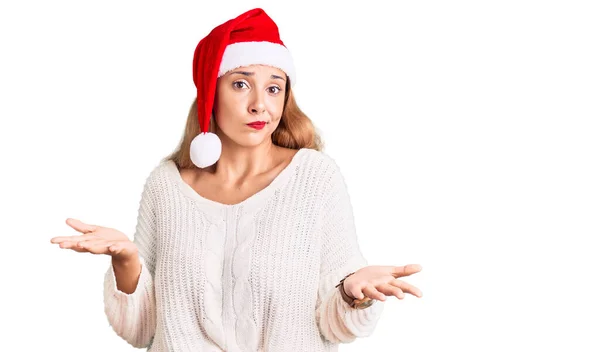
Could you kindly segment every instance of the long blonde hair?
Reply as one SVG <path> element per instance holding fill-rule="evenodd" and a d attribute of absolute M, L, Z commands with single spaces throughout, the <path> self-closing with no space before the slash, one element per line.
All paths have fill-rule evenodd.
<path fill-rule="evenodd" d="M 295 100 L 290 86 L 288 77 L 286 84 L 286 90 L 282 117 L 278 126 L 272 134 L 272 141 L 275 145 L 291 149 L 296 149 L 307 148 L 321 151 L 323 147 L 323 143 L 312 122 L 301 110 L 298 106 Z M 194 137 L 199 134 L 200 128 L 198 120 L 197 99 L 194 99 L 189 111 L 185 129 L 179 145 L 175 151 L 163 160 L 172 160 L 180 169 L 197 168 L 190 159 L 190 145 Z M 216 129 L 216 124 L 213 116 L 211 116 L 209 131 L 215 133 Z"/>

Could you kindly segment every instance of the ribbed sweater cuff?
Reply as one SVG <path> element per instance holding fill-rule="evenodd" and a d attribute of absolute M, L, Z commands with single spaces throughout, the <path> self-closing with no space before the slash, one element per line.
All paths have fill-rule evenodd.
<path fill-rule="evenodd" d="M 319 314 L 320 320 L 320 325 L 325 328 L 325 336 L 331 341 L 346 343 L 354 341 L 358 337 L 366 337 L 372 334 L 381 315 L 383 310 L 383 302 L 379 301 L 375 301 L 371 306 L 365 309 L 355 309 L 350 307 L 342 298 L 338 288 L 333 288 L 327 295 L 325 299 L 325 304 L 321 305 Z"/>
<path fill-rule="evenodd" d="M 142 268 L 138 282 L 134 292 L 130 294 L 118 290 L 113 265 L 111 264 L 105 275 L 104 281 L 105 289 L 105 298 L 117 304 L 135 304 L 143 294 L 144 291 L 151 287 L 147 287 L 153 282 L 151 276 L 142 258 L 140 257 L 141 268 Z"/>
<path fill-rule="evenodd" d="M 153 288 L 153 278 L 141 257 L 141 273 L 136 287 L 134 293 L 128 294 L 118 290 L 113 266 L 111 264 L 105 275 L 104 284 L 104 294 L 105 312 L 110 323 L 114 330 L 128 342 L 137 347 L 144 346 L 147 344 L 154 333 L 155 323 L 155 302 Z"/>

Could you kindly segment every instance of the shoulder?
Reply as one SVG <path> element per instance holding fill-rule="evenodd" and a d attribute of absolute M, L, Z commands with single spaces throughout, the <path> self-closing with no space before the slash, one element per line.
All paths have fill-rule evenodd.
<path fill-rule="evenodd" d="M 176 171 L 177 167 L 172 160 L 160 160 L 159 162 L 150 168 L 146 178 L 147 181 L 155 181 L 161 178 L 166 176 L 175 169 Z"/>
<path fill-rule="evenodd" d="M 144 188 L 144 193 L 156 193 L 167 178 L 170 178 L 173 172 L 178 172 L 176 164 L 170 160 L 161 160 L 149 168 L 145 175 Z"/>
<path fill-rule="evenodd" d="M 312 149 L 306 149 L 304 161 L 307 166 L 312 168 L 319 172 L 326 173 L 336 173 L 340 172 L 340 168 L 337 162 L 332 156 L 325 152 Z"/>
<path fill-rule="evenodd" d="M 334 158 L 329 154 L 323 151 L 319 151 L 312 149 L 306 149 L 302 158 L 301 167 L 305 172 L 305 176 L 311 179 L 318 184 L 326 188 L 330 188 L 345 187 L 345 183 L 341 168 Z"/>

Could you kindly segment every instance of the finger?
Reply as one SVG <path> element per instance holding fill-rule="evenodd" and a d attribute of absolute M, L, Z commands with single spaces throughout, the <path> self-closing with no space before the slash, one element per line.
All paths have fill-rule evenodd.
<path fill-rule="evenodd" d="M 387 296 L 394 296 L 398 298 L 398 299 L 402 299 L 405 297 L 404 293 L 401 288 L 398 287 L 390 284 L 381 284 L 376 287 L 379 292 L 381 292 Z"/>
<path fill-rule="evenodd" d="M 111 241 L 109 240 L 104 242 L 99 242 L 88 248 L 93 252 L 91 253 L 100 254 L 105 254 L 113 256 L 122 254 L 131 251 L 131 242 L 125 241 Z"/>
<path fill-rule="evenodd" d="M 123 250 L 123 246 L 118 243 L 109 243 L 108 246 L 108 250 L 111 255 L 116 255 L 120 254 Z"/>
<path fill-rule="evenodd" d="M 421 271 L 422 269 L 421 265 L 415 264 L 409 264 L 409 265 L 393 267 L 392 274 L 393 276 L 397 278 L 411 275 Z"/>
<path fill-rule="evenodd" d="M 120 242 L 109 243 L 108 246 L 108 250 L 110 255 L 119 255 L 123 253 L 128 249 L 124 242 L 118 241 Z"/>
<path fill-rule="evenodd" d="M 386 300 L 386 296 L 382 293 L 377 290 L 372 284 L 368 284 L 363 288 L 362 292 L 363 291 L 365 295 L 372 299 L 377 299 L 381 301 L 385 301 Z"/>
<path fill-rule="evenodd" d="M 82 235 L 68 236 L 63 236 L 55 237 L 51 239 L 51 243 L 60 243 L 65 241 L 72 242 L 78 242 L 82 240 L 86 240 L 91 239 L 96 237 L 96 235 L 92 234 L 86 234 Z"/>
<path fill-rule="evenodd" d="M 59 247 L 65 249 L 70 249 L 76 247 L 78 242 L 70 241 L 66 241 L 59 243 Z"/>
<path fill-rule="evenodd" d="M 66 241 L 68 242 L 63 242 L 59 244 L 59 247 L 62 249 L 69 249 L 73 250 L 77 252 L 87 252 L 87 250 L 80 248 L 77 246 L 77 242 L 70 242 Z"/>
<path fill-rule="evenodd" d="M 95 231 L 98 229 L 98 226 L 87 224 L 80 221 L 76 219 L 68 218 L 66 221 L 67 225 L 68 225 L 74 229 L 82 233 L 87 233 Z"/>
<path fill-rule="evenodd" d="M 415 286 L 400 280 L 392 280 L 389 284 L 399 288 L 403 291 L 403 292 L 411 294 L 417 297 L 422 297 L 422 292 Z"/>
<path fill-rule="evenodd" d="M 81 241 L 77 242 L 77 245 L 82 248 L 86 248 L 93 247 L 99 245 L 105 245 L 109 242 L 108 241 L 104 239 L 100 239 L 96 238 L 97 239 L 93 239 L 85 241 Z"/>
<path fill-rule="evenodd" d="M 107 254 L 109 253 L 109 249 L 108 249 L 113 243 L 109 241 L 103 240 L 93 240 L 91 241 L 79 242 L 78 245 L 79 248 L 82 248 L 93 254 Z"/>
<path fill-rule="evenodd" d="M 356 286 L 349 290 L 344 291 L 350 296 L 360 300 L 364 298 L 364 295 L 361 289 L 361 287 L 357 286 Z"/>

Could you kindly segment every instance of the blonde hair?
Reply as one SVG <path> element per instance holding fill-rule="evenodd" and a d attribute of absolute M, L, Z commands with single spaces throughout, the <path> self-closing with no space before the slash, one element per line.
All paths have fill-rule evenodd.
<path fill-rule="evenodd" d="M 286 148 L 293 149 L 309 148 L 319 151 L 323 149 L 323 143 L 312 122 L 301 110 L 297 104 L 290 86 L 288 77 L 286 84 L 286 91 L 284 101 L 284 106 L 282 116 L 278 126 L 272 134 L 271 138 L 274 145 Z M 190 145 L 192 141 L 200 132 L 200 128 L 198 120 L 197 99 L 194 99 L 189 111 L 185 129 L 179 145 L 175 151 L 163 160 L 172 160 L 181 169 L 197 168 L 192 162 L 190 156 Z M 213 116 L 211 116 L 209 131 L 215 133 L 216 129 L 216 124 Z"/>

